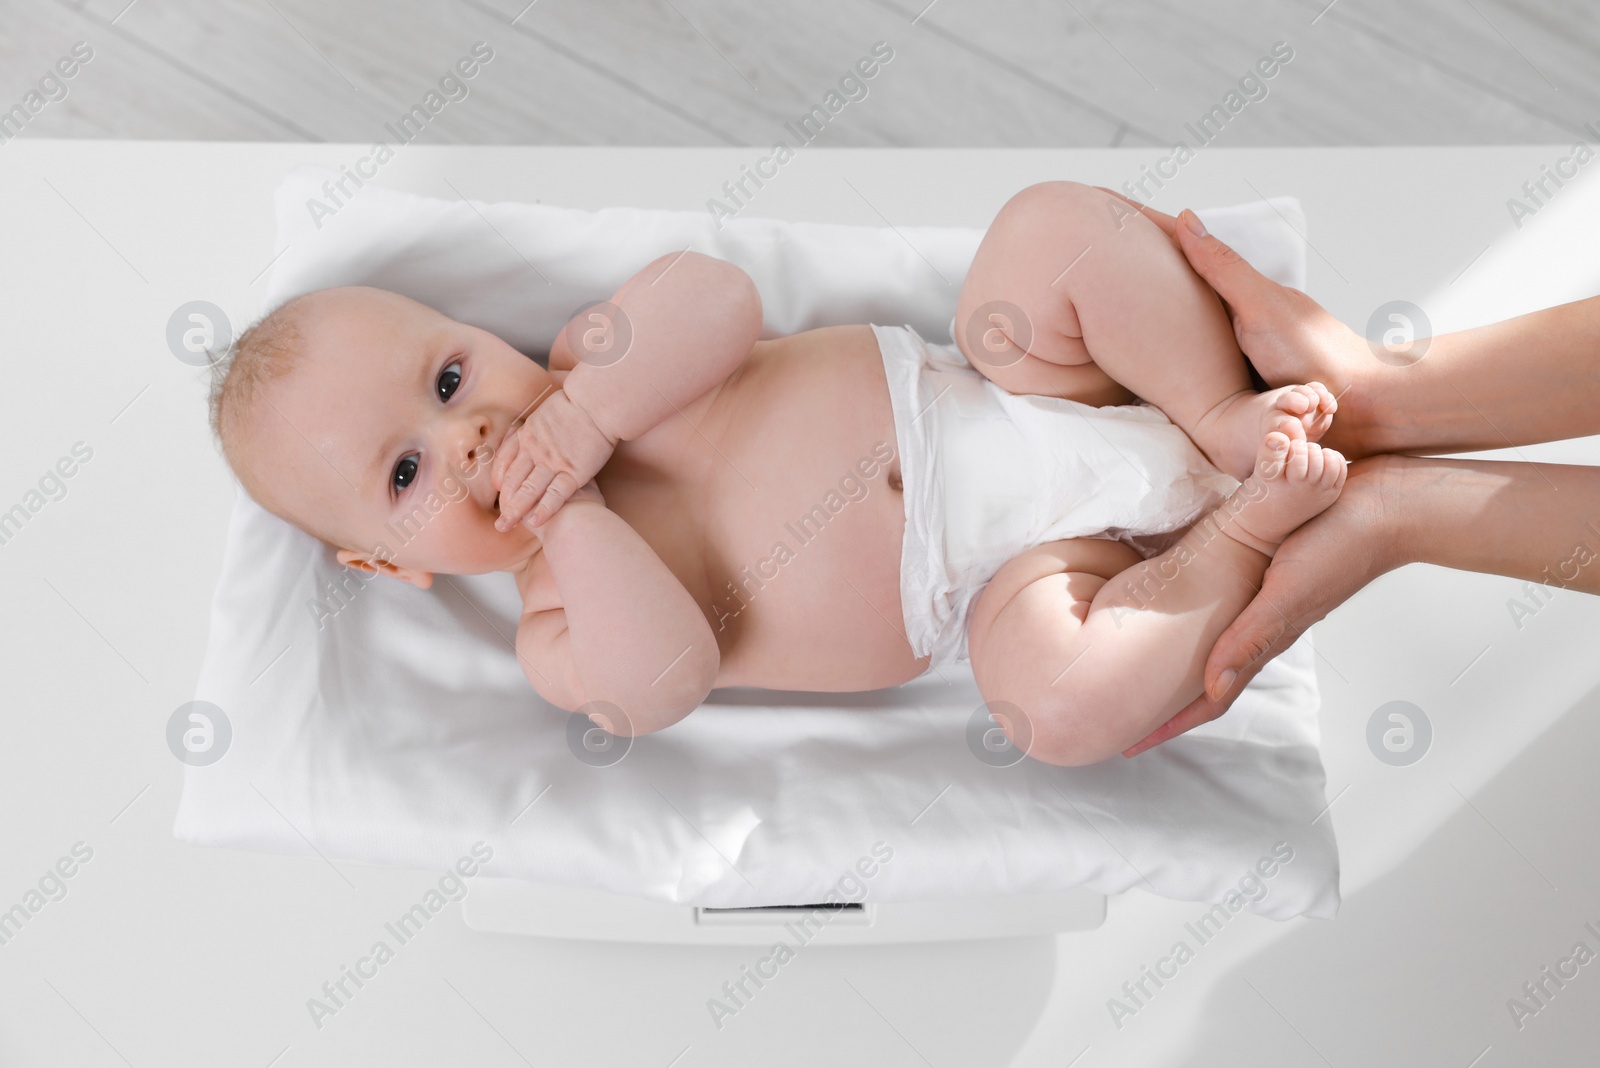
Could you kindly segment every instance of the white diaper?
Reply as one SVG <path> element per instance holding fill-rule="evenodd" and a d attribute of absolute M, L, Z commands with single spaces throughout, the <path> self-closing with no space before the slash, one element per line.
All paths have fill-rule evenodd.
<path fill-rule="evenodd" d="M 1232 493 L 1239 482 L 1212 466 L 1189 438 L 1157 409 L 1147 404 L 1095 407 L 1060 398 L 1010 394 L 975 371 L 955 345 L 929 345 L 911 328 L 873 325 L 887 374 L 900 457 L 906 515 L 901 567 L 901 595 L 907 638 L 918 657 L 932 654 L 933 667 L 967 658 L 968 615 L 983 587 L 1006 561 L 1037 545 L 1075 537 L 1104 537 L 1124 541 L 1148 558 L 1163 550 L 1177 534 Z"/>

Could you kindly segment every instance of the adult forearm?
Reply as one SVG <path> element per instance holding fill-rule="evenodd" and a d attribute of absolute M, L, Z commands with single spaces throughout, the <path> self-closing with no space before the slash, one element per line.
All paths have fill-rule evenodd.
<path fill-rule="evenodd" d="M 1600 594 L 1600 467 L 1495 461 L 1397 457 L 1391 460 L 1400 476 L 1399 491 L 1390 498 L 1404 559 L 1461 569 L 1497 574 Z"/>
<path fill-rule="evenodd" d="M 1501 322 L 1432 338 L 1421 359 L 1408 365 L 1371 360 L 1369 373 L 1356 383 L 1340 415 L 1362 424 L 1365 452 L 1461 452 L 1600 434 L 1600 296 L 1543 310 Z"/>
<path fill-rule="evenodd" d="M 760 334 L 763 318 L 760 297 L 749 275 L 733 264 L 697 253 L 681 253 L 655 260 L 616 293 L 609 309 L 594 308 L 578 315 L 567 329 L 577 364 L 562 384 L 567 397 L 584 409 L 612 440 L 633 440 L 727 378 L 749 353 Z"/>
<path fill-rule="evenodd" d="M 570 500 L 542 529 L 543 548 L 565 612 L 572 662 L 587 696 L 616 703 L 641 731 L 654 730 L 686 714 L 699 704 L 715 680 L 719 662 L 719 650 L 705 616 L 679 580 L 641 536 L 620 517 L 596 501 Z"/>

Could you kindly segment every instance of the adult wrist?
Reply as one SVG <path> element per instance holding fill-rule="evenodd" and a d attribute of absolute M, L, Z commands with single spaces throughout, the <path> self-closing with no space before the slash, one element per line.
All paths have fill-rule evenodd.
<path fill-rule="evenodd" d="M 1372 541 L 1375 567 L 1372 578 L 1409 563 L 1427 562 L 1428 535 L 1442 518 L 1431 514 L 1432 502 L 1427 491 L 1438 479 L 1426 470 L 1429 461 L 1409 456 L 1380 454 L 1359 461 L 1352 465 L 1350 481 L 1345 492 L 1354 487 L 1369 493 L 1375 527 Z"/>
<path fill-rule="evenodd" d="M 1349 392 L 1350 433 L 1353 445 L 1352 458 L 1371 457 L 1405 447 L 1405 443 L 1417 441 L 1417 404 L 1423 393 L 1419 379 L 1419 370 L 1414 366 L 1391 366 L 1373 361 L 1376 365 L 1353 377 Z M 1346 407 L 1345 401 L 1341 400 L 1341 415 Z M 1340 415 L 1335 414 L 1336 425 Z"/>

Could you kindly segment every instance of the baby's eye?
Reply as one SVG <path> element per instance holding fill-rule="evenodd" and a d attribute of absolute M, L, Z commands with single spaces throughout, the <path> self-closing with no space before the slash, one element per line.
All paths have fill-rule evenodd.
<path fill-rule="evenodd" d="M 416 455 L 412 454 L 402 458 L 396 465 L 392 478 L 392 488 L 398 492 L 409 486 L 416 476 L 418 468 L 418 460 Z"/>
<path fill-rule="evenodd" d="M 448 401 L 459 386 L 461 379 L 460 362 L 458 361 L 448 366 L 440 373 L 436 386 L 441 401 Z"/>

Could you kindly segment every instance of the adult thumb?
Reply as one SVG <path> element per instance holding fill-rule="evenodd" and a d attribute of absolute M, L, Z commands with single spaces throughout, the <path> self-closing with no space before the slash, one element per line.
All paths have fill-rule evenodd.
<path fill-rule="evenodd" d="M 1216 702 L 1231 706 L 1231 695 L 1236 695 L 1274 657 L 1289 645 L 1298 635 L 1288 633 L 1289 628 L 1282 614 L 1259 594 L 1218 638 L 1207 660 L 1204 674 L 1206 695 Z"/>
<path fill-rule="evenodd" d="M 1275 295 L 1279 285 L 1262 275 L 1232 248 L 1208 232 L 1193 210 L 1186 209 L 1179 215 L 1179 224 L 1175 229 L 1179 246 L 1192 267 L 1236 313 L 1241 308 L 1253 307 Z"/>

